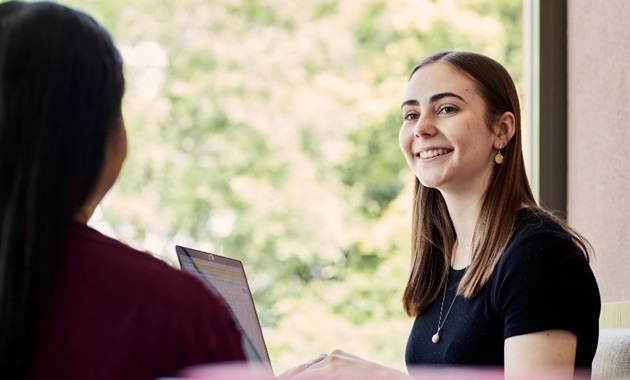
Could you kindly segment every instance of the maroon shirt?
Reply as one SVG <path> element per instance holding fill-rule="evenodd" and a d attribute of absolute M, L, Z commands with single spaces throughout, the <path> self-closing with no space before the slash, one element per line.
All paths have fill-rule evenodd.
<path fill-rule="evenodd" d="M 175 269 L 146 253 L 135 250 L 84 225 L 74 224 L 71 229 L 65 260 L 52 301 L 52 309 L 47 313 L 41 345 L 33 367 L 33 379 L 123 379 L 143 380 L 174 375 L 181 368 L 195 364 L 240 360 L 245 359 L 240 335 L 224 302 L 197 279 L 186 273 Z"/>

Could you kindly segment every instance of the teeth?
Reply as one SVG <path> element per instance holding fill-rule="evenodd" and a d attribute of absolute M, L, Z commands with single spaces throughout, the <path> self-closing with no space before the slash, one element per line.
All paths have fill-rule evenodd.
<path fill-rule="evenodd" d="M 441 149 L 435 149 L 424 151 L 419 152 L 419 157 L 425 159 L 431 158 L 448 153 L 451 150 L 439 148 Z"/>

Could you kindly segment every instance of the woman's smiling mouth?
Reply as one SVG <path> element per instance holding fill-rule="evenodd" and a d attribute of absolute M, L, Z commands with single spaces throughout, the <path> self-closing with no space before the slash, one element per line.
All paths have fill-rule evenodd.
<path fill-rule="evenodd" d="M 422 159 L 428 159 L 452 152 L 452 149 L 436 148 L 438 149 L 428 149 L 430 150 L 423 151 L 416 153 L 416 157 L 418 157 Z"/>

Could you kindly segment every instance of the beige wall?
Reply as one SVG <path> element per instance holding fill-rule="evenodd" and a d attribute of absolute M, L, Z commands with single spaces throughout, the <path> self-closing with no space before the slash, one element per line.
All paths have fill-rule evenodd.
<path fill-rule="evenodd" d="M 630 300 L 630 21 L 630 0 L 568 0 L 568 214 L 570 224 L 587 237 L 595 248 L 596 257 L 593 264 L 604 302 Z"/>

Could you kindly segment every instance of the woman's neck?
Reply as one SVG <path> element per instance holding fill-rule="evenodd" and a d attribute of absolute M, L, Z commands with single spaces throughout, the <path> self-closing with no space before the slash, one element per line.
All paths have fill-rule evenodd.
<path fill-rule="evenodd" d="M 473 236 L 480 212 L 482 203 L 482 197 L 473 197 L 450 196 L 447 194 L 443 194 L 456 234 L 457 240 L 452 253 L 451 266 L 456 269 L 461 269 L 469 266 L 472 259 L 473 245 Z"/>
<path fill-rule="evenodd" d="M 96 206 L 94 206 L 88 203 L 77 212 L 74 217 L 74 221 L 83 224 L 87 225 L 88 222 L 94 212 Z"/>

